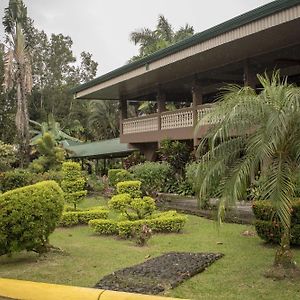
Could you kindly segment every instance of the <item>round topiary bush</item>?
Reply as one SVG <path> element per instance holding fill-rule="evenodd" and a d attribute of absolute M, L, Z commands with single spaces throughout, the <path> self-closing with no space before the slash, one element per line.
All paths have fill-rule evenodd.
<path fill-rule="evenodd" d="M 0 255 L 9 254 L 13 252 L 18 252 L 24 250 L 41 253 L 46 251 L 48 242 L 49 235 L 53 232 L 61 217 L 63 210 L 64 200 L 62 191 L 58 184 L 54 181 L 44 181 L 39 183 L 9 191 L 0 195 Z"/>

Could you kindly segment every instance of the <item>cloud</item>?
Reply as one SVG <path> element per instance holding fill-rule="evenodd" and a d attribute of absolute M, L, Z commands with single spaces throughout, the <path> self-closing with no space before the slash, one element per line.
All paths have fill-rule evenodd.
<path fill-rule="evenodd" d="M 81 51 L 87 51 L 93 54 L 93 58 L 99 63 L 99 75 L 121 66 L 132 56 L 137 54 L 137 48 L 129 42 L 129 34 L 134 30 L 144 27 L 154 28 L 159 14 L 164 14 L 176 30 L 186 23 L 194 26 L 196 32 L 201 31 L 261 5 L 272 1 L 262 0 L 235 0 L 217 1 L 189 0 L 185 1 L 177 0 L 130 0 L 126 1 L 120 0 L 112 0 L 108 1 L 100 0 L 24 0 L 28 10 L 28 14 L 35 22 L 36 27 L 44 30 L 47 34 L 58 33 L 71 36 L 74 43 L 73 48 L 75 54 L 78 58 Z M 3 16 L 4 8 L 8 6 L 8 0 L 0 2 L 0 11 Z M 3 39 L 4 34 L 2 26 L 0 32 L 0 38 Z"/>

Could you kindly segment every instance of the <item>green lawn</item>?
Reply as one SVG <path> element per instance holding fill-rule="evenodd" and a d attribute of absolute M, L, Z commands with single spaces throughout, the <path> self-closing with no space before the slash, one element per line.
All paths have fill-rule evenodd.
<path fill-rule="evenodd" d="M 250 226 L 231 224 L 224 224 L 219 234 L 213 221 L 193 216 L 189 216 L 184 232 L 180 234 L 157 234 L 150 241 L 148 247 L 142 248 L 134 246 L 133 242 L 126 240 L 119 240 L 113 237 L 104 237 L 96 236 L 85 226 L 68 229 L 57 229 L 51 237 L 51 243 L 64 249 L 65 255 L 52 253 L 45 258 L 39 259 L 34 253 L 21 253 L 10 258 L 0 257 L 0 276 L 4 277 L 47 282 L 91 287 L 103 276 L 121 268 L 142 262 L 148 256 L 156 256 L 168 251 L 222 252 L 226 255 L 211 266 L 204 272 L 194 277 L 167 294 L 169 296 L 194 299 L 295 299 L 300 298 L 300 281 L 275 281 L 265 278 L 262 274 L 272 264 L 275 248 L 266 245 L 257 237 L 242 236 L 242 232 L 246 230 L 255 230 Z M 93 206 L 105 203 L 103 199 L 90 199 L 81 206 Z M 294 250 L 297 261 L 300 262 L 300 249 Z"/>

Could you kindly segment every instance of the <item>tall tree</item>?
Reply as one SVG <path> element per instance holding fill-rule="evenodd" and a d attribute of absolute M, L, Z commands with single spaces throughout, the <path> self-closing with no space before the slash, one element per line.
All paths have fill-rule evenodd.
<path fill-rule="evenodd" d="M 5 74 L 4 85 L 6 89 L 11 89 L 14 87 L 16 91 L 17 104 L 16 119 L 15 117 L 17 131 L 21 165 L 27 164 L 29 161 L 29 125 L 28 102 L 28 95 L 31 92 L 32 84 L 31 61 L 24 34 L 24 28 L 28 20 L 27 17 L 27 9 L 21 0 L 10 0 L 9 5 L 5 10 L 3 21 L 6 34 L 7 50 L 5 54 Z"/>
<path fill-rule="evenodd" d="M 200 199 L 206 196 L 213 181 L 218 180 L 220 193 L 219 220 L 224 216 L 225 208 L 246 197 L 246 191 L 250 184 L 252 176 L 261 170 L 265 178 L 261 187 L 264 199 L 270 199 L 275 207 L 277 215 L 283 228 L 283 233 L 280 247 L 276 254 L 275 261 L 276 266 L 280 265 L 284 267 L 295 267 L 290 250 L 290 238 L 292 201 L 295 196 L 296 177 L 300 170 L 300 89 L 280 79 L 279 73 L 275 73 L 272 78 L 257 76 L 263 88 L 258 95 L 254 89 L 249 87 L 229 86 L 221 97 L 211 113 L 206 116 L 203 121 L 214 124 L 210 130 L 201 142 L 198 151 L 202 156 L 198 171 L 197 182 Z"/>
<path fill-rule="evenodd" d="M 131 58 L 130 61 L 134 61 L 142 58 L 151 54 L 156 51 L 164 48 L 182 40 L 193 35 L 194 31 L 193 27 L 187 24 L 179 29 L 178 31 L 174 31 L 171 24 L 168 21 L 163 15 L 159 15 L 158 20 L 155 31 L 148 28 L 142 28 L 136 31 L 133 31 L 130 35 L 130 41 L 139 46 L 139 54 Z"/>
<path fill-rule="evenodd" d="M 118 101 L 101 101 L 103 100 L 95 101 L 90 102 L 90 108 L 89 123 L 91 127 L 97 128 L 98 134 L 98 139 L 103 139 L 114 138 L 119 136 L 119 120 L 118 105 Z"/>

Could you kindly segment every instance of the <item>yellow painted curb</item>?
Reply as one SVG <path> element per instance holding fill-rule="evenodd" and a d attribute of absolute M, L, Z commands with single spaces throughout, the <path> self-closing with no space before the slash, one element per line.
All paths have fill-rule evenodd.
<path fill-rule="evenodd" d="M 12 299 L 25 300 L 115 300 L 171 300 L 176 298 L 167 298 L 159 296 L 152 296 L 106 290 L 78 287 L 60 285 L 34 282 L 19 280 L 0 278 L 0 297 L 7 297 Z"/>

